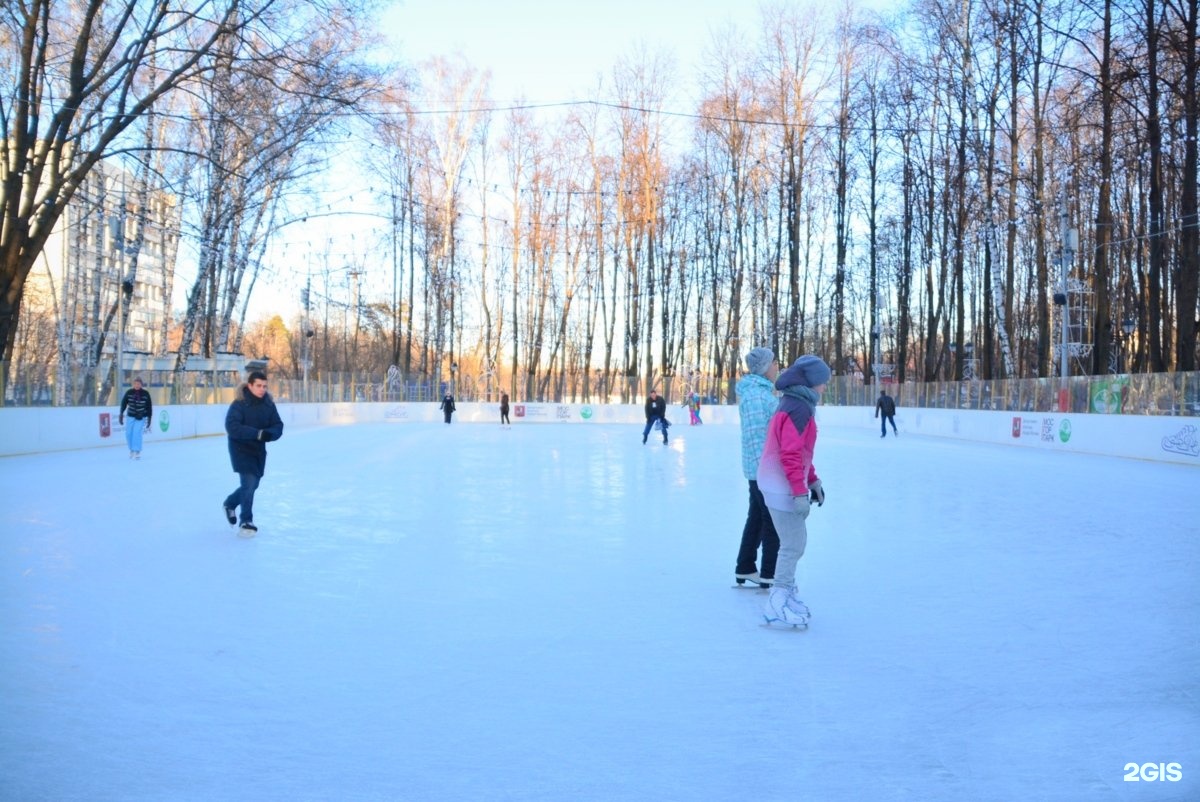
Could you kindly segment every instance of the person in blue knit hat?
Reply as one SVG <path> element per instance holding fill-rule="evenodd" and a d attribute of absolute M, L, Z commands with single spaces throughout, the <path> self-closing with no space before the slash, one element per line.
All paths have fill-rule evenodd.
<path fill-rule="evenodd" d="M 778 408 L 768 424 L 766 440 L 757 473 L 758 484 L 780 540 L 780 544 L 773 585 L 763 612 L 765 622 L 807 627 L 810 616 L 809 610 L 796 594 L 795 579 L 797 565 L 808 543 L 806 522 L 813 504 L 823 505 L 825 492 L 813 463 L 817 434 L 815 414 L 820 397 L 833 372 L 822 359 L 814 355 L 806 355 L 799 358 L 776 378 L 775 386 L 782 394 Z"/>
<path fill-rule="evenodd" d="M 745 360 L 748 372 L 738 381 L 736 387 L 741 435 L 741 450 L 743 473 L 749 485 L 749 505 L 735 567 L 735 581 L 739 586 L 748 582 L 768 587 L 773 581 L 779 544 L 778 536 L 757 482 L 757 472 L 765 441 L 768 424 L 778 405 L 774 384 L 779 372 L 778 363 L 772 349 L 757 346 L 746 355 Z M 761 564 L 756 568 L 756 558 L 761 545 Z"/>

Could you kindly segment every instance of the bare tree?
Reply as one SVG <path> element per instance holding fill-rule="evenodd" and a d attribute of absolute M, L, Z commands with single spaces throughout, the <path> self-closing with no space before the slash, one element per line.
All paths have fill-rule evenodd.
<path fill-rule="evenodd" d="M 7 87 L 0 98 L 0 122 L 6 147 L 0 172 L 0 382 L 11 359 L 25 281 L 60 216 L 100 159 L 122 147 L 122 136 L 168 94 L 212 69 L 211 56 L 220 40 L 258 29 L 275 0 L 188 0 L 172 4 L 135 0 L 113 3 L 94 0 L 69 7 L 51 0 L 29 0 L 11 7 L 0 19 L 0 42 Z"/>

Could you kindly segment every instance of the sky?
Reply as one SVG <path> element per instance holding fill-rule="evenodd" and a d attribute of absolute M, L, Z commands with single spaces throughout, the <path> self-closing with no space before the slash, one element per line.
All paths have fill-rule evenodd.
<path fill-rule="evenodd" d="M 258 537 L 243 540 L 226 524 L 219 504 L 235 483 L 223 437 L 161 442 L 147 434 L 141 461 L 129 461 L 122 446 L 0 459 L 0 778 L 0 798 L 18 800 L 688 800 L 987 802 L 1180 802 L 1200 798 L 1200 502 L 1196 467 L 911 436 L 881 438 L 868 412 L 859 427 L 821 426 L 814 459 L 827 499 L 809 518 L 809 542 L 796 577 L 813 619 L 807 631 L 762 626 L 763 592 L 732 585 L 747 495 L 736 425 L 687 426 L 680 410 L 668 444 L 641 442 L 641 425 L 420 422 L 287 429 L 270 451 L 255 507 Z M 1159 763 L 1181 767 L 1177 779 L 1149 779 Z"/>
<path fill-rule="evenodd" d="M 672 53 L 682 76 L 693 69 L 700 50 L 707 44 L 710 30 L 736 19 L 750 21 L 757 15 L 753 3 L 722 0 L 611 0 L 607 2 L 555 2 L 544 0 L 517 0 L 513 3 L 482 0 L 411 0 L 397 3 L 383 18 L 382 32 L 398 43 L 398 54 L 407 61 L 420 62 L 432 56 L 462 52 L 473 65 L 491 69 L 495 99 L 506 102 L 523 96 L 530 103 L 547 103 L 598 97 L 595 90 L 602 76 L 607 87 L 613 65 L 642 45 L 650 52 L 662 48 Z"/>

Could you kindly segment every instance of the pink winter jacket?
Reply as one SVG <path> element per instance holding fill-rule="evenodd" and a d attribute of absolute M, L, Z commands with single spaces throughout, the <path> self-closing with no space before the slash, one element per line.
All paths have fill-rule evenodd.
<path fill-rule="evenodd" d="M 817 435 L 816 420 L 804 404 L 800 408 L 790 413 L 781 409 L 775 413 L 768 424 L 767 435 L 757 474 L 757 483 L 768 507 L 788 511 L 794 511 L 793 497 L 808 495 L 811 485 L 819 480 L 812 462 Z"/>

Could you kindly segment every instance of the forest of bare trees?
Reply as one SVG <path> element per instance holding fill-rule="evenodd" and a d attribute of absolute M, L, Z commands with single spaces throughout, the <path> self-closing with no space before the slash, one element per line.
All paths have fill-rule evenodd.
<path fill-rule="evenodd" d="M 122 149 L 154 169 L 187 206 L 181 226 L 199 261 L 169 339 L 181 370 L 190 356 L 230 350 L 270 356 L 278 375 L 398 375 L 435 384 L 458 372 L 524 399 L 625 395 L 678 377 L 725 401 L 749 347 L 767 344 L 786 360 L 808 351 L 823 354 L 839 375 L 912 381 L 1048 377 L 1069 374 L 1196 371 L 1200 224 L 1197 214 L 1199 0 L 957 0 L 917 0 L 887 17 L 796 3 L 769 3 L 713 34 L 697 73 L 681 76 L 669 55 L 640 49 L 619 55 L 590 99 L 541 108 L 491 97 L 488 71 L 460 56 L 397 66 L 384 77 L 363 66 L 365 8 L 341 3 L 326 20 L 288 13 L 286 25 L 255 24 L 291 6 L 259 0 L 191 30 L 196 59 L 166 66 L 138 51 L 105 69 L 113 77 L 139 56 L 138 72 L 100 95 L 70 94 L 73 61 L 36 50 L 45 28 L 4 20 L 0 41 L 31 45 L 2 109 L 9 147 L 3 174 L 0 323 L 6 363 L 37 363 L 55 327 L 16 311 L 42 232 L 96 159 Z M 247 321 L 247 302 L 263 269 L 285 275 L 289 266 L 266 264 L 270 238 L 294 222 L 292 192 L 311 192 L 333 132 L 349 143 L 381 226 L 348 268 L 318 250 L 286 285 L 305 288 L 303 309 Z M 90 115 L 48 127 L 55 103 Z M 700 95 L 693 109 L 677 105 L 684 85 Z M 35 121 L 24 113 L 35 94 L 44 109 Z M 116 58 L 86 51 L 83 66 Z M 108 137 L 104 123 L 118 119 L 126 126 Z M 120 101 L 126 118 L 104 109 Z M 335 267 L 345 283 L 329 286 Z"/>

